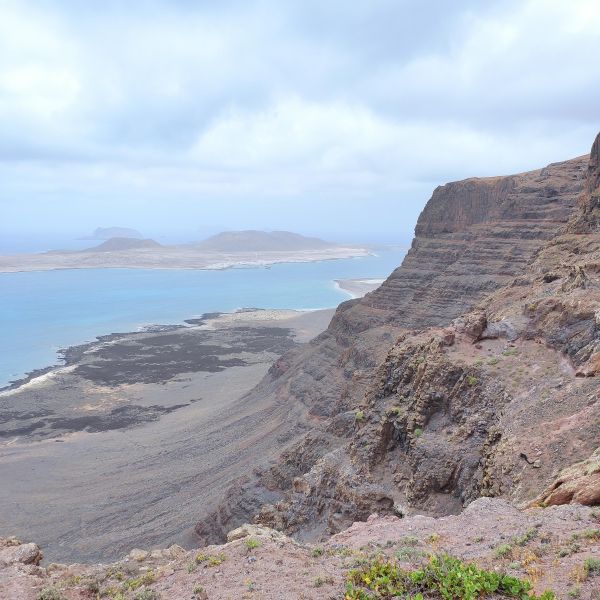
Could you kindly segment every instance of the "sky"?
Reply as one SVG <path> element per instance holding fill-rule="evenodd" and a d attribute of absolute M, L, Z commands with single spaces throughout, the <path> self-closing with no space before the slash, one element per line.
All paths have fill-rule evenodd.
<path fill-rule="evenodd" d="M 83 235 L 100 226 L 129 226 L 155 238 L 196 239 L 224 229 L 286 229 L 340 240 L 405 241 L 411 237 L 417 216 L 436 186 L 460 178 L 519 172 L 587 153 L 600 126 L 600 3 L 596 0 L 329 0 L 267 1 L 135 0 L 84 2 L 77 0 L 0 0 L 0 236 Z"/>

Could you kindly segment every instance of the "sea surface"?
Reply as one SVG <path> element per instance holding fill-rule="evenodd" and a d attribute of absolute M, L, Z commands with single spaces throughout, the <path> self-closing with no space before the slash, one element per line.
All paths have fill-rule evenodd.
<path fill-rule="evenodd" d="M 149 325 L 179 323 L 207 312 L 226 312 L 241 308 L 315 309 L 335 307 L 350 296 L 335 286 L 334 279 L 371 278 L 385 278 L 400 264 L 405 253 L 404 249 L 377 251 L 377 256 L 306 263 L 277 264 L 269 268 L 242 268 L 217 271 L 148 269 L 83 269 L 0 274 L 0 388 L 34 370 L 61 363 L 57 352 L 62 348 L 94 340 L 96 336 L 112 333 L 134 331 Z"/>

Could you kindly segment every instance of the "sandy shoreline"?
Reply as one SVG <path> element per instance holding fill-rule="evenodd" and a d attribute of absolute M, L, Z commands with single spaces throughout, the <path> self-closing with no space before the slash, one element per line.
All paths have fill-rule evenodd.
<path fill-rule="evenodd" d="M 334 280 L 336 287 L 346 293 L 352 298 L 359 298 L 376 289 L 384 282 L 384 279 L 376 279 L 372 278 L 370 279 L 354 279 Z"/>
<path fill-rule="evenodd" d="M 2 396 L 0 412 L 0 534 L 39 540 L 49 561 L 104 560 L 116 557 L 134 547 L 146 547 L 167 542 L 194 545 L 193 526 L 227 490 L 230 483 L 276 455 L 279 435 L 291 435 L 295 427 L 287 408 L 270 402 L 244 402 L 245 394 L 261 380 L 278 356 L 325 330 L 335 309 L 320 311 L 250 311 L 192 319 L 188 325 L 158 331 L 121 334 L 67 350 L 65 367 L 60 367 Z"/>

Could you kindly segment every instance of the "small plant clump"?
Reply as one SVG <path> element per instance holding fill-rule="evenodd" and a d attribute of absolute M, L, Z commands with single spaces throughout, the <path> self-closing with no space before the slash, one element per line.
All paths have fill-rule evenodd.
<path fill-rule="evenodd" d="M 505 558 L 511 555 L 512 551 L 512 545 L 511 545 L 507 543 L 503 543 L 505 544 L 501 544 L 495 549 L 494 553 L 497 558 Z"/>
<path fill-rule="evenodd" d="M 477 379 L 475 376 L 469 375 L 466 380 L 469 387 L 472 387 L 476 385 L 478 380 Z"/>
<path fill-rule="evenodd" d="M 600 575 L 600 558 L 589 558 L 584 561 L 584 569 L 586 577 Z"/>
<path fill-rule="evenodd" d="M 412 546 L 403 546 L 398 549 L 395 554 L 396 558 L 400 561 L 405 561 L 413 559 L 417 557 L 423 556 L 424 552 L 421 550 Z"/>
<path fill-rule="evenodd" d="M 188 573 L 192 573 L 196 571 L 198 567 L 198 563 L 194 562 L 190 562 L 187 566 L 187 571 Z"/>
<path fill-rule="evenodd" d="M 318 546 L 317 546 L 311 551 L 311 555 L 313 558 L 317 558 L 323 555 L 324 551 L 322 547 Z"/>
<path fill-rule="evenodd" d="M 519 352 L 516 348 L 510 347 L 506 349 L 501 353 L 505 356 L 515 356 L 519 354 Z"/>
<path fill-rule="evenodd" d="M 320 587 L 326 584 L 333 584 L 334 582 L 333 578 L 330 576 L 318 576 L 314 579 L 313 583 L 314 587 Z"/>
<path fill-rule="evenodd" d="M 134 600 L 160 600 L 160 597 L 157 591 L 147 589 L 138 593 L 134 598 Z"/>
<path fill-rule="evenodd" d="M 406 536 L 401 539 L 401 543 L 406 546 L 415 546 L 419 544 L 419 539 L 415 536 L 414 536 L 408 535 L 410 536 Z"/>
<path fill-rule="evenodd" d="M 225 553 L 220 553 L 215 555 L 200 553 L 195 556 L 195 562 L 198 564 L 205 564 L 209 567 L 219 566 L 221 564 L 227 559 Z"/>
<path fill-rule="evenodd" d="M 200 585 L 196 585 L 194 588 L 192 593 L 194 598 L 202 599 L 207 597 L 206 591 L 204 587 Z"/>
<path fill-rule="evenodd" d="M 360 422 L 364 420 L 365 416 L 365 414 L 363 410 L 357 410 L 355 413 L 355 421 Z"/>
<path fill-rule="evenodd" d="M 414 433 L 414 436 L 418 438 L 422 436 L 423 434 L 423 429 L 419 428 L 416 428 L 413 433 Z"/>
<path fill-rule="evenodd" d="M 60 591 L 55 587 L 46 587 L 36 596 L 36 600 L 64 600 L 64 597 Z"/>
<path fill-rule="evenodd" d="M 531 528 L 520 536 L 518 536 L 513 539 L 514 543 L 518 546 L 524 546 L 535 538 L 538 534 L 538 530 L 535 528 Z"/>
<path fill-rule="evenodd" d="M 589 541 L 600 541 L 600 529 L 588 529 L 584 531 L 583 531 L 581 535 L 584 538 Z"/>
<path fill-rule="evenodd" d="M 155 577 L 153 571 L 149 571 L 137 578 L 129 579 L 125 580 L 122 585 L 125 591 L 131 590 L 133 591 L 145 585 L 149 585 L 155 581 Z"/>
<path fill-rule="evenodd" d="M 248 550 L 252 550 L 257 548 L 261 546 L 261 542 L 255 538 L 250 537 L 245 540 L 245 545 Z"/>
<path fill-rule="evenodd" d="M 395 563 L 378 560 L 362 568 L 350 571 L 345 594 L 345 600 L 417 600 L 432 599 L 455 600 L 471 600 L 502 596 L 524 600 L 558 600 L 551 591 L 544 592 L 540 597 L 533 593 L 531 583 L 506 574 L 479 569 L 475 564 L 468 564 L 448 555 L 431 556 L 428 564 L 419 569 L 410 571 L 401 569 Z"/>

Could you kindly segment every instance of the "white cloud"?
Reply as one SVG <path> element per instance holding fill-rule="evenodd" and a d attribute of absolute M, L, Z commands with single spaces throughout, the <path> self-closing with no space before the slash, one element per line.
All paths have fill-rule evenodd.
<path fill-rule="evenodd" d="M 199 195 L 238 198 L 241 202 L 279 196 L 318 202 L 343 198 L 399 198 L 398 204 L 422 205 L 427 197 L 414 197 L 414 189 L 461 177 L 519 171 L 585 152 L 600 124 L 600 71 L 596 66 L 600 47 L 600 4 L 595 0 L 509 0 L 406 3 L 377 0 L 347 8 L 347 3 L 226 2 L 211 6 L 188 2 L 108 3 L 101 9 L 69 0 L 46 3 L 0 0 L 0 206 L 22 198 L 34 203 L 43 195 L 61 190 L 64 204 L 87 203 L 96 210 L 111 194 L 134 206 L 148 196 Z"/>

